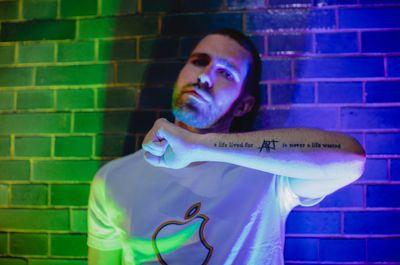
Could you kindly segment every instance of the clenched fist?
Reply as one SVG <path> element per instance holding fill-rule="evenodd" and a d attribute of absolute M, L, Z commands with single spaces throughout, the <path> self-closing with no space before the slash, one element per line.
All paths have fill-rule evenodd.
<path fill-rule="evenodd" d="M 187 167 L 191 163 L 200 160 L 197 152 L 199 147 L 198 142 L 200 135 L 190 132 L 162 118 L 156 121 L 151 129 L 146 135 L 142 144 L 142 148 L 146 151 L 144 155 L 145 160 L 154 166 L 171 168 L 176 169 Z"/>

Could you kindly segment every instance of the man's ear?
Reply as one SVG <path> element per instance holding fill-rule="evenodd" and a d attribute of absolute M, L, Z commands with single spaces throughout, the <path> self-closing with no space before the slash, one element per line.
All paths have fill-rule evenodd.
<path fill-rule="evenodd" d="M 241 101 L 236 108 L 234 114 L 235 117 L 239 117 L 244 115 L 250 111 L 253 107 L 255 103 L 255 99 L 253 96 L 249 95 L 246 95 Z"/>

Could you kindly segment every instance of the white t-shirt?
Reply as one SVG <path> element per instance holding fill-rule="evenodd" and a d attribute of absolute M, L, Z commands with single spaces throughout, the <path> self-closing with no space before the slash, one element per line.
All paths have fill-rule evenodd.
<path fill-rule="evenodd" d="M 99 170 L 92 184 L 89 205 L 89 224 L 88 245 L 99 250 L 123 249 L 123 265 L 140 264 L 167 264 L 171 265 L 230 264 L 259 264 L 284 265 L 283 253 L 285 230 L 285 221 L 291 209 L 300 204 L 307 206 L 317 204 L 320 200 L 302 200 L 291 191 L 288 178 L 279 176 L 226 163 L 210 162 L 199 163 L 179 170 L 153 167 L 144 160 L 142 149 L 134 154 L 112 161 Z"/>

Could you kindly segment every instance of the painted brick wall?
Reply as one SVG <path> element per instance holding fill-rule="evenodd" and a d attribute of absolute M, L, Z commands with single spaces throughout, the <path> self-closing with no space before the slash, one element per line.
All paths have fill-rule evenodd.
<path fill-rule="evenodd" d="M 157 117 L 171 117 L 169 110 L 171 86 L 185 58 L 201 35 L 213 29 L 227 26 L 240 29 L 252 36 L 262 54 L 263 68 L 261 89 L 262 103 L 257 128 L 308 126 L 341 131 L 355 136 L 364 146 L 368 154 L 367 170 L 360 180 L 328 197 L 320 204 L 311 208 L 297 208 L 288 219 L 285 256 L 288 264 L 400 264 L 400 103 L 400 2 L 395 0 L 206 0 L 0 0 L 0 264 L 15 265 L 79 265 L 86 264 L 86 208 L 90 182 L 95 171 L 108 160 L 132 152 L 138 148 L 144 135 Z"/>

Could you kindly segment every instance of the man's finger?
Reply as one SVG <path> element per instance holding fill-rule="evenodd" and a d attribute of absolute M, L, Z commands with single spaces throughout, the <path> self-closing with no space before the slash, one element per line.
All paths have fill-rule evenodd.
<path fill-rule="evenodd" d="M 166 148 L 167 150 L 168 145 L 167 141 L 163 140 L 161 141 L 151 141 L 147 143 L 142 144 L 142 148 L 146 151 L 147 151 L 154 155 L 158 156 L 162 156 L 165 152 Z"/>
<path fill-rule="evenodd" d="M 155 141 L 155 145 L 156 145 L 161 149 L 164 154 L 168 146 L 168 142 L 164 139 L 163 140 L 156 142 Z"/>
<path fill-rule="evenodd" d="M 156 167 L 160 167 L 164 166 L 164 165 L 163 161 L 162 156 L 158 156 L 154 155 L 149 152 L 145 152 L 144 154 L 144 158 L 147 162 Z"/>

